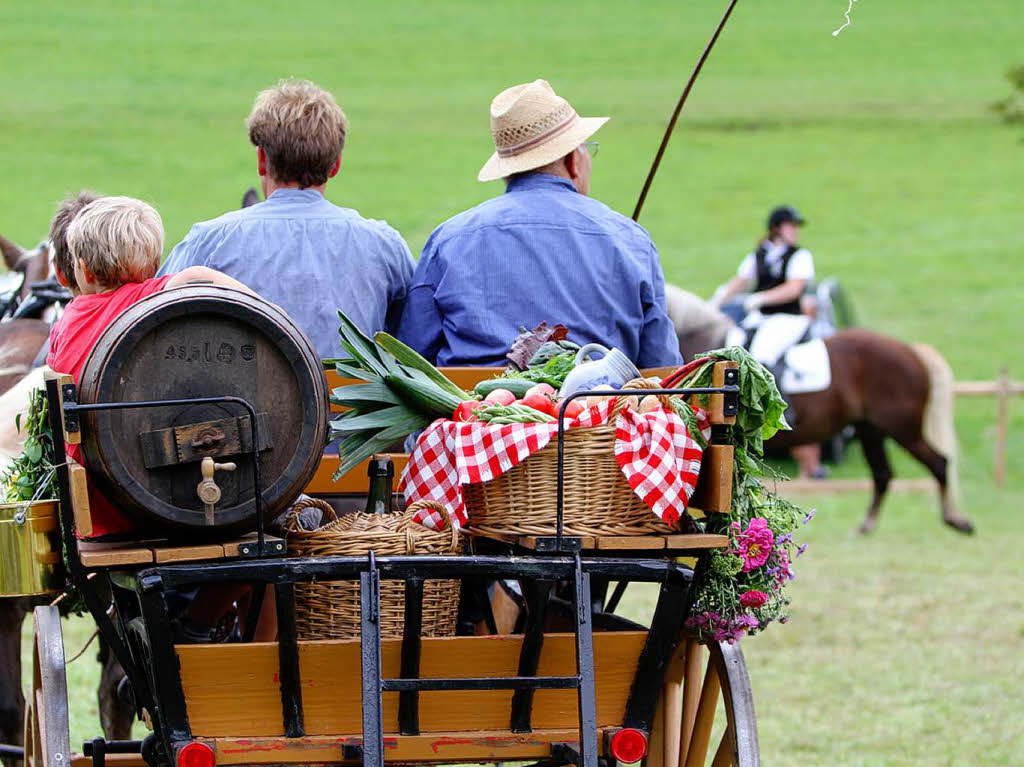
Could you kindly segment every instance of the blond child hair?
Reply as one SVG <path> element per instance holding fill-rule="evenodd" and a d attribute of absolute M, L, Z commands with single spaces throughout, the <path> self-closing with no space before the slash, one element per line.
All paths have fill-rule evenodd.
<path fill-rule="evenodd" d="M 99 285 L 107 289 L 114 288 L 127 283 L 142 282 L 154 276 L 159 266 L 164 242 L 164 230 L 160 215 L 152 206 L 138 199 L 119 196 L 101 198 L 87 205 L 73 220 L 67 230 L 67 246 L 74 264 L 80 259 Z"/>

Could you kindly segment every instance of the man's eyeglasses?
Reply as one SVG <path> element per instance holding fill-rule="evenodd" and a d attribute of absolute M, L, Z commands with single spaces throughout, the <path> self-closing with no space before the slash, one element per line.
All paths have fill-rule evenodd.
<path fill-rule="evenodd" d="M 596 156 L 598 152 L 599 146 L 599 142 L 596 140 L 592 140 L 584 142 L 581 146 L 587 151 L 591 158 Z"/>

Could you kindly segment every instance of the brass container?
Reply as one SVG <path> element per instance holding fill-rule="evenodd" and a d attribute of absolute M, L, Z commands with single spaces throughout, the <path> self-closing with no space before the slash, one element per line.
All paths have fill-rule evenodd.
<path fill-rule="evenodd" d="M 0 597 L 29 596 L 63 591 L 65 582 L 59 529 L 58 502 L 54 500 L 0 504 Z"/>

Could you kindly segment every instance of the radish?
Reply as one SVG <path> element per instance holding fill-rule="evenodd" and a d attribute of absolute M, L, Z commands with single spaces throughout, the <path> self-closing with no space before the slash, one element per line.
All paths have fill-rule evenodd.
<path fill-rule="evenodd" d="M 527 391 L 525 396 L 537 394 L 550 398 L 553 398 L 556 394 L 556 390 L 550 385 L 546 383 L 538 383 Z"/>
<path fill-rule="evenodd" d="M 494 390 L 485 397 L 483 401 L 487 403 L 505 406 L 509 405 L 516 401 L 515 395 L 507 389 L 503 389 L 499 388 Z"/>

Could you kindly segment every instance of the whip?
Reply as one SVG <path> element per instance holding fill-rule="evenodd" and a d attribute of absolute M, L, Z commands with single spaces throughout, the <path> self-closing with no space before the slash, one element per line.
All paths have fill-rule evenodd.
<path fill-rule="evenodd" d="M 682 92 L 673 112 L 641 192 L 632 216 L 633 221 L 638 221 L 640 213 L 647 195 L 679 116 L 694 83 L 738 0 L 730 0 L 729 4 L 699 59 Z"/>

